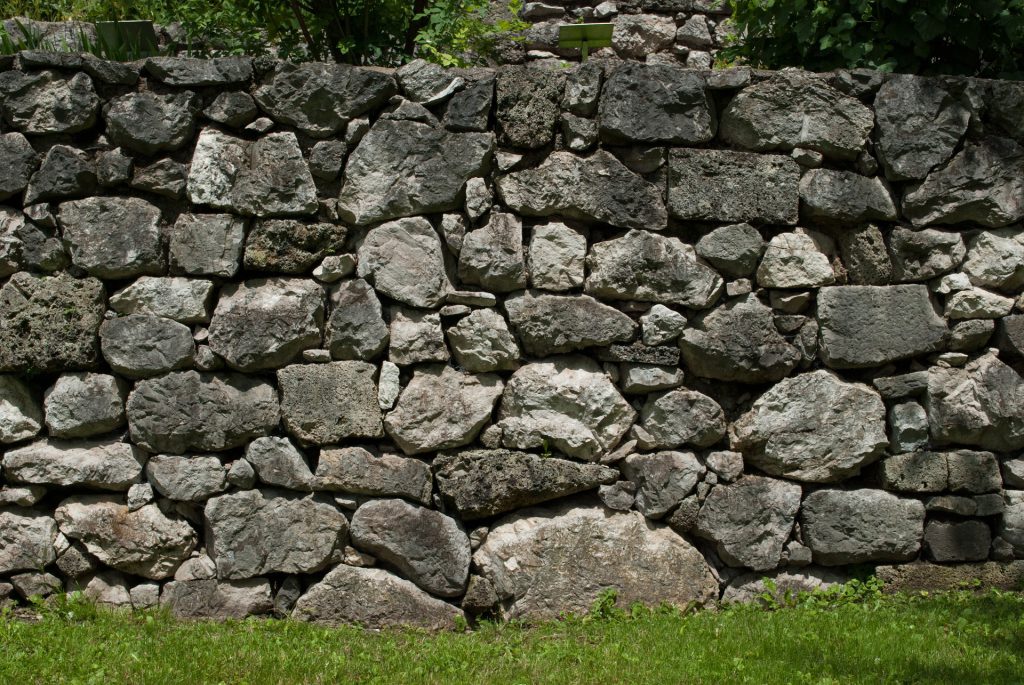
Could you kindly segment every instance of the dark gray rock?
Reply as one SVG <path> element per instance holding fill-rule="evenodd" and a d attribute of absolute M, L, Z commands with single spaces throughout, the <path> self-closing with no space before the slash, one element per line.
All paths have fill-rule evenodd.
<path fill-rule="evenodd" d="M 740 278 L 749 276 L 754 272 L 765 248 L 765 242 L 757 230 L 745 223 L 718 227 L 702 237 L 695 246 L 696 254 L 717 270 L 726 275 Z"/>
<path fill-rule="evenodd" d="M 495 78 L 493 72 L 485 72 L 475 76 L 473 80 L 462 90 L 454 94 L 449 100 L 442 123 L 447 130 L 459 132 L 487 132 L 494 94 Z"/>
<path fill-rule="evenodd" d="M 79 197 L 90 194 L 96 189 L 97 178 L 94 166 L 86 153 L 78 149 L 65 145 L 55 145 L 46 152 L 38 169 L 32 176 L 25 193 L 24 202 L 28 204 L 46 200 Z"/>
<path fill-rule="evenodd" d="M 187 456 L 155 455 L 146 463 L 146 478 L 161 495 L 173 500 L 189 502 L 199 502 L 226 490 L 228 485 L 226 479 L 227 470 L 216 456 L 207 456 L 191 455 Z"/>
<path fill-rule="evenodd" d="M 505 302 L 511 325 L 526 352 L 539 358 L 594 346 L 606 346 L 614 342 L 630 340 L 635 334 L 637 326 L 627 315 L 586 295 L 558 295 L 545 293 L 541 291 L 527 291 L 510 296 Z"/>
<path fill-rule="evenodd" d="M 509 66 L 498 71 L 496 82 L 496 107 L 495 112 L 499 141 L 503 145 L 519 148 L 535 149 L 545 147 L 553 138 L 555 125 L 559 117 L 559 104 L 566 77 L 558 72 L 518 66 Z"/>
<path fill-rule="evenodd" d="M 246 223 L 243 219 L 227 214 L 198 214 L 184 213 L 179 216 L 170 233 L 169 248 L 169 260 L 172 271 L 193 275 L 219 276 L 226 278 L 234 277 L 240 267 L 245 236 Z"/>
<path fill-rule="evenodd" d="M 281 410 L 285 428 L 303 444 L 330 445 L 347 438 L 378 438 L 384 435 L 375 382 L 376 368 L 371 364 L 355 361 L 340 361 L 327 364 L 295 364 L 278 370 L 277 376 L 281 394 Z"/>
<path fill-rule="evenodd" d="M 983 521 L 947 521 L 931 520 L 925 527 L 924 542 L 929 558 L 937 562 L 985 561 L 988 557 L 991 540 L 991 530 Z"/>
<path fill-rule="evenodd" d="M 4 120 L 14 128 L 30 135 L 78 133 L 92 127 L 96 120 L 100 102 L 89 76 L 80 72 L 67 79 L 53 71 L 47 70 L 33 73 L 26 73 L 19 71 L 6 71 L 0 74 L 0 92 L 3 96 L 0 106 Z"/>
<path fill-rule="evenodd" d="M 342 280 L 331 288 L 329 297 L 331 313 L 326 329 L 325 344 L 334 359 L 347 360 L 373 360 L 386 348 L 389 338 L 389 329 L 383 318 L 381 304 L 372 287 L 362 279 Z"/>
<path fill-rule="evenodd" d="M 175 199 L 180 199 L 185 195 L 187 170 L 183 164 L 169 159 L 161 159 L 151 164 L 134 168 L 130 185 L 135 189 Z"/>
<path fill-rule="evenodd" d="M 897 210 L 890 190 L 882 180 L 876 177 L 866 177 L 854 172 L 825 169 L 812 169 L 804 174 L 800 181 L 799 190 L 802 216 L 823 223 L 856 224 L 874 220 L 891 221 L 897 219 Z"/>
<path fill-rule="evenodd" d="M 149 75 L 170 86 L 187 88 L 196 87 L 247 84 L 253 77 L 253 68 L 252 59 L 248 57 L 229 56 L 231 57 L 201 58 L 175 57 L 152 57 L 146 60 L 144 68 Z"/>
<path fill-rule="evenodd" d="M 347 146 L 343 140 L 320 140 L 310 149 L 309 158 L 309 164 L 311 172 L 315 177 L 328 181 L 336 179 L 342 170 L 345 156 L 347 152 Z"/>
<path fill-rule="evenodd" d="M 894 282 L 924 281 L 941 275 L 955 269 L 963 262 L 966 252 L 962 236 L 958 233 L 933 229 L 923 229 L 915 230 L 902 226 L 894 229 L 890 235 L 889 250 L 892 262 Z"/>
<path fill-rule="evenodd" d="M 662 518 L 692 492 L 706 470 L 693 453 L 664 451 L 650 454 L 630 454 L 621 464 L 620 468 L 623 476 L 636 485 L 635 508 L 646 517 L 652 519 Z"/>
<path fill-rule="evenodd" d="M 203 112 L 206 117 L 216 122 L 232 128 L 241 128 L 252 122 L 259 113 L 255 102 L 248 93 L 237 91 L 221 92 Z"/>
<path fill-rule="evenodd" d="M 185 91 L 163 95 L 148 90 L 112 98 L 104 108 L 104 115 L 107 125 L 107 134 L 116 145 L 147 155 L 151 155 L 161 150 L 176 150 L 192 139 L 199 103 L 198 97 L 190 91 Z"/>
<path fill-rule="evenodd" d="M 146 274 L 159 274 L 165 269 L 165 262 L 161 244 L 160 209 L 142 199 L 127 197 L 92 197 L 61 203 L 57 215 L 73 264 L 100 278 L 117 279 Z"/>
<path fill-rule="evenodd" d="M 420 460 L 389 454 L 375 455 L 360 447 L 327 448 L 321 451 L 315 475 L 314 489 L 380 497 L 402 497 L 426 504 L 431 504 L 432 482 L 430 467 Z"/>
<path fill-rule="evenodd" d="M 837 237 L 843 264 L 847 272 L 848 282 L 852 285 L 887 285 L 892 281 L 894 268 L 882 234 L 878 227 L 872 224 L 846 229 Z"/>
<path fill-rule="evenodd" d="M 195 353 L 195 346 L 190 328 L 172 320 L 149 315 L 135 314 L 106 320 L 100 327 L 101 349 L 104 358 L 114 372 L 132 379 L 146 378 L 191 366 Z"/>
<path fill-rule="evenodd" d="M 52 272 L 67 266 L 69 259 L 56 227 L 42 226 L 26 219 L 26 215 L 20 211 L 6 207 L 0 207 L 0 277 L 4 278 L 18 271 L 33 270 Z"/>
<path fill-rule="evenodd" d="M 492 214 L 486 226 L 466 233 L 459 255 L 458 266 L 459 279 L 466 284 L 477 285 L 490 292 L 507 292 L 524 288 L 527 283 L 527 270 L 523 247 L 522 221 L 516 215 L 496 212 Z"/>
<path fill-rule="evenodd" d="M 924 506 L 919 500 L 902 498 L 880 490 L 859 489 L 850 491 L 832 490 L 819 490 L 807 496 L 803 502 L 800 517 L 805 543 L 812 550 L 814 563 L 830 566 L 885 561 L 909 561 L 915 558 L 920 548 L 924 530 Z"/>
<path fill-rule="evenodd" d="M 27 187 L 30 178 L 39 165 L 39 156 L 22 133 L 12 132 L 0 135 L 0 156 L 4 161 L 4 165 L 0 170 L 0 200 L 5 200 L 22 192 Z"/>

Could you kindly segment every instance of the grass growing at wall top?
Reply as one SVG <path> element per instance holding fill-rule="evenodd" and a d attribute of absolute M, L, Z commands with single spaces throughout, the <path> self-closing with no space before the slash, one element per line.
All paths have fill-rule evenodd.
<path fill-rule="evenodd" d="M 962 592 L 925 597 L 871 597 L 859 602 L 810 603 L 770 611 L 748 608 L 684 615 L 665 611 L 620 612 L 603 607 L 593 616 L 534 626 L 486 625 L 473 632 L 432 634 L 410 631 L 367 632 L 354 628 L 328 629 L 287 621 L 254 620 L 224 623 L 180 623 L 162 615 L 117 615 L 86 608 L 47 612 L 42 621 L 33 623 L 0 616 L 0 683 L 400 683 L 500 683 L 504 685 L 523 683 L 659 683 L 1020 683 L 1024 672 L 1024 596 L 995 592 L 980 596 Z"/>

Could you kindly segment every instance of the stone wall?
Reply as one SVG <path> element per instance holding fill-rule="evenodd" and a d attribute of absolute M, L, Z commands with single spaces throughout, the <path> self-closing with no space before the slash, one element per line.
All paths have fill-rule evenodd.
<path fill-rule="evenodd" d="M 418 61 L 394 73 L 335 65 L 165 58 L 125 66 L 67 54 L 25 53 L 0 65 L 0 456 L 0 598 L 79 588 L 106 605 L 167 606 L 180 617 L 219 617 L 274 613 L 330 623 L 450 625 L 458 615 L 540 618 L 585 610 L 604 588 L 616 588 L 622 601 L 700 603 L 753 597 L 767 575 L 786 587 L 810 588 L 844 579 L 854 565 L 872 565 L 899 588 L 980 576 L 1005 587 L 1021 580 L 1024 560 L 1024 321 L 1019 298 L 1024 282 L 1024 86 L 1012 83 L 857 74 L 714 72 L 595 60 L 572 70 L 443 71 Z"/>

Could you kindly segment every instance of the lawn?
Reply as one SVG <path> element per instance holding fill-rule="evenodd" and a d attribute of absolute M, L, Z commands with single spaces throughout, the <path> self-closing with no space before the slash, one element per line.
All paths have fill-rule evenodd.
<path fill-rule="evenodd" d="M 79 605 L 44 611 L 40 621 L 25 621 L 8 613 L 0 618 L 0 683 L 403 683 L 497 683 L 508 685 L 523 683 L 730 683 L 1021 683 L 1024 679 L 1024 595 L 994 591 L 983 595 L 961 592 L 938 595 L 885 597 L 871 593 L 855 601 L 804 601 L 800 606 L 770 610 L 746 608 L 699 612 L 602 610 L 593 615 L 535 626 L 485 624 L 470 632 L 433 634 L 411 631 L 368 632 L 355 628 L 329 629 L 289 621 L 253 620 L 224 623 L 180 623 L 162 614 L 118 615 Z"/>

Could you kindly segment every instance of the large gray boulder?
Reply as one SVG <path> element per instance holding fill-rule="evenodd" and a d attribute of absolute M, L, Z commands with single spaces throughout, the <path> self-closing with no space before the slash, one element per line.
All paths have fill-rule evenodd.
<path fill-rule="evenodd" d="M 765 155 L 725 150 L 672 149 L 669 156 L 668 209 L 672 216 L 684 220 L 727 222 L 753 222 L 792 225 L 797 224 L 799 204 L 798 184 L 800 180 L 800 167 L 792 158 L 780 155 Z"/>
<path fill-rule="evenodd" d="M 164 585 L 161 591 L 159 601 L 161 607 L 166 608 L 175 618 L 189 620 L 215 620 L 242 619 L 248 616 L 269 614 L 274 609 L 270 582 L 264 578 L 253 579 L 225 582 L 214 579 L 199 579 L 183 581 L 175 580 Z"/>
<path fill-rule="evenodd" d="M 610 588 L 617 590 L 617 599 L 624 607 L 636 602 L 651 604 L 663 602 L 679 606 L 706 603 L 718 598 L 718 584 L 702 555 L 668 527 L 652 525 L 638 512 L 612 512 L 600 507 L 583 507 L 569 503 L 557 507 L 528 509 L 501 520 L 490 531 L 485 542 L 474 554 L 474 563 L 482 576 L 490 582 L 501 600 L 499 614 L 506 619 L 554 619 L 565 613 L 585 614 L 601 593 Z M 529 559 L 530 563 L 517 563 L 521 559 Z"/>
<path fill-rule="evenodd" d="M 44 200 L 57 200 L 65 198 L 80 197 L 93 193 L 96 189 L 97 181 L 96 170 L 88 154 L 76 148 L 65 145 L 53 145 L 45 154 L 38 170 L 32 176 L 24 195 L 24 203 L 28 205 Z"/>
<path fill-rule="evenodd" d="M 724 437 L 726 432 L 726 422 L 724 413 L 718 403 L 700 392 L 684 389 L 678 389 L 649 396 L 640 410 L 640 423 L 633 428 L 640 447 L 644 449 L 672 449 L 686 444 L 702 448 L 712 446 Z"/>
<path fill-rule="evenodd" d="M 1024 380 L 1015 370 L 998 359 L 995 354 L 987 354 L 960 368 L 933 367 L 929 372 L 926 400 L 931 438 L 934 445 L 957 444 L 972 445 L 994 451 L 1013 451 L 1024 448 Z"/>
<path fill-rule="evenodd" d="M 331 286 L 329 297 L 331 314 L 326 326 L 325 347 L 330 351 L 332 358 L 342 360 L 373 360 L 386 348 L 389 337 L 388 325 L 383 318 L 382 306 L 373 288 L 364 279 L 348 279 Z"/>
<path fill-rule="evenodd" d="M 683 501 L 694 489 L 706 470 L 693 452 L 673 452 L 668 451 L 646 454 L 631 454 L 621 463 L 621 473 L 636 486 L 634 507 L 647 518 L 658 519 L 663 517 Z"/>
<path fill-rule="evenodd" d="M 733 98 L 721 117 L 720 136 L 724 141 L 739 148 L 757 151 L 783 150 L 788 152 L 798 147 L 814 150 L 828 157 L 843 160 L 854 160 L 863 148 L 874 125 L 874 116 L 871 110 L 858 101 L 829 86 L 821 77 L 803 72 L 780 72 L 768 80 L 746 88 Z"/>
<path fill-rule="evenodd" d="M 143 314 L 166 318 L 186 325 L 209 322 L 213 305 L 215 290 L 214 283 L 210 280 L 179 277 L 162 277 L 142 276 L 126 287 L 113 294 L 110 298 L 109 305 L 110 309 L 122 315 Z"/>
<path fill-rule="evenodd" d="M 526 352 L 537 357 L 542 357 L 595 346 L 607 346 L 615 342 L 629 341 L 634 337 L 637 326 L 626 314 L 587 295 L 559 295 L 536 291 L 526 291 L 507 297 L 505 304 L 511 325 Z"/>
<path fill-rule="evenodd" d="M 963 262 L 966 252 L 963 237 L 956 232 L 933 229 L 922 229 L 914 230 L 908 227 L 898 226 L 890 233 L 889 252 L 892 262 L 894 282 L 925 281 L 956 269 Z"/>
<path fill-rule="evenodd" d="M 841 286 L 822 288 L 818 294 L 817 318 L 820 328 L 820 354 L 825 363 L 832 368 L 864 368 L 873 367 L 943 349 L 948 332 L 945 320 L 938 314 L 925 285 L 898 285 L 894 286 Z"/>
<path fill-rule="evenodd" d="M 137 198 L 123 197 L 93 197 L 61 203 L 57 215 L 74 264 L 95 276 L 107 279 L 118 279 L 147 274 L 159 274 L 165 269 L 161 243 L 160 210 L 148 202 Z"/>
<path fill-rule="evenodd" d="M 128 392 L 128 384 L 112 375 L 93 373 L 67 373 L 61 375 L 54 384 L 46 391 L 44 401 L 47 428 L 50 436 L 62 438 L 80 438 L 109 432 L 124 425 L 126 418 L 124 407 Z M 0 377 L 0 388 L 4 383 Z M 0 431 L 0 442 L 2 442 L 2 431 Z"/>
<path fill-rule="evenodd" d="M 609 152 L 600 150 L 585 158 L 565 151 L 552 152 L 538 167 L 510 173 L 496 179 L 498 194 L 508 207 L 517 214 L 528 216 L 546 216 L 559 215 L 567 218 L 606 223 L 617 227 L 659 230 L 667 225 L 667 213 L 660 189 L 632 172 Z"/>
<path fill-rule="evenodd" d="M 460 610 L 444 601 L 430 596 L 410 582 L 381 569 L 353 567 L 341 564 L 333 569 L 319 582 L 311 586 L 299 599 L 292 614 L 292 619 L 333 626 L 353 624 L 372 629 L 408 626 L 434 630 L 455 628 L 458 620 L 464 618 Z"/>
<path fill-rule="evenodd" d="M 218 458 L 212 455 L 198 456 L 155 455 L 146 464 L 146 480 L 163 496 L 173 500 L 192 502 L 202 501 L 227 489 L 226 475 L 227 471 Z"/>
<path fill-rule="evenodd" d="M 256 221 L 246 240 L 244 256 L 244 264 L 247 269 L 254 271 L 290 274 L 302 274 L 310 271 L 326 257 L 341 252 L 348 232 L 343 224 L 318 222 L 308 223 L 293 219 L 267 219 Z"/>
<path fill-rule="evenodd" d="M 432 483 L 430 467 L 422 461 L 391 454 L 375 455 L 360 447 L 341 447 L 321 450 L 316 469 L 314 487 L 318 490 L 332 491 L 380 497 L 402 497 L 425 504 L 431 503 Z"/>
<path fill-rule="evenodd" d="M 10 277 L 0 290 L 0 371 L 26 371 L 30 369 L 45 372 L 94 368 L 99 360 L 100 352 L 98 332 L 105 311 L 105 296 L 103 284 L 95 278 L 76 279 L 65 273 L 49 277 L 20 272 Z"/>
<path fill-rule="evenodd" d="M 348 158 L 338 202 L 338 211 L 341 218 L 359 225 L 365 225 L 397 218 L 458 209 L 463 189 L 468 178 L 480 176 L 488 170 L 494 146 L 494 135 L 489 133 L 453 133 L 432 124 L 404 120 L 380 119 L 366 134 Z"/>
<path fill-rule="evenodd" d="M 967 129 L 971 113 L 945 89 L 939 79 L 905 75 L 894 75 L 882 84 L 874 99 L 875 116 L 879 132 L 876 151 L 888 179 L 894 181 L 922 179 L 933 169 L 949 160 Z"/>
<path fill-rule="evenodd" d="M 9 444 L 31 439 L 39 433 L 43 426 L 43 412 L 27 385 L 13 375 L 0 375 L 0 444 Z"/>
<path fill-rule="evenodd" d="M 177 219 L 170 233 L 169 242 L 169 260 L 172 272 L 232 278 L 240 267 L 245 237 L 246 220 L 227 214 L 202 214 L 182 213 Z"/>
<path fill-rule="evenodd" d="M 132 441 L 149 451 L 180 454 L 190 451 L 220 451 L 242 446 L 250 440 L 270 433 L 278 424 L 280 414 L 276 389 L 272 385 L 260 379 L 234 374 L 201 373 L 194 371 L 184 371 L 138 382 L 129 397 L 126 408 Z"/>
<path fill-rule="evenodd" d="M 504 385 L 498 376 L 491 374 L 469 374 L 458 371 L 449 366 L 431 365 L 417 368 L 408 384 L 399 395 L 396 407 L 386 416 L 384 424 L 388 434 L 404 453 L 411 455 L 462 446 L 471 443 L 491 417 L 494 406 L 502 395 Z"/>
<path fill-rule="evenodd" d="M 730 447 L 743 453 L 745 460 L 769 474 L 806 482 L 826 483 L 837 482 L 857 473 L 862 467 L 878 459 L 888 445 L 885 429 L 885 407 L 879 395 L 866 386 L 842 381 L 830 371 L 818 370 L 782 380 L 759 398 L 749 412 L 740 417 L 730 428 Z"/>
<path fill-rule="evenodd" d="M 192 139 L 197 114 L 200 104 L 199 98 L 192 92 L 187 90 L 168 94 L 159 94 L 151 91 L 133 92 L 113 98 L 104 107 L 107 134 L 116 145 L 147 155 L 152 155 L 161 150 L 176 150 Z"/>
<path fill-rule="evenodd" d="M 358 275 L 368 281 L 381 294 L 413 307 L 434 308 L 441 304 L 451 287 L 444 265 L 444 249 L 437 232 L 427 220 L 421 217 L 414 217 L 391 222 L 376 227 L 370 231 L 358 249 Z"/>
<path fill-rule="evenodd" d="M 811 169 L 804 174 L 800 181 L 799 191 L 803 216 L 822 223 L 841 224 L 857 224 L 875 220 L 893 221 L 897 219 L 898 213 L 891 191 L 882 180 L 876 177 L 867 177 L 854 172 L 825 169 Z"/>
<path fill-rule="evenodd" d="M 6 574 L 16 571 L 34 571 L 45 567 L 54 562 L 57 556 L 54 546 L 58 533 L 57 523 L 52 517 L 35 510 L 13 507 L 0 508 L 0 573 Z"/>
<path fill-rule="evenodd" d="M 352 518 L 350 531 L 353 545 L 392 566 L 422 589 L 441 597 L 457 597 L 465 591 L 471 556 L 469 538 L 458 521 L 437 511 L 396 499 L 385 499 L 367 502 L 358 508 Z"/>
<path fill-rule="evenodd" d="M 281 393 L 281 413 L 285 428 L 303 444 L 330 445 L 351 437 L 373 438 L 383 437 L 383 428 L 377 396 L 376 368 L 368 363 L 356 361 L 339 361 L 326 364 L 295 364 L 278 370 L 277 377 Z"/>
<path fill-rule="evenodd" d="M 320 285 L 311 280 L 273 278 L 249 280 L 223 287 L 209 327 L 209 344 L 211 349 L 225 360 L 229 366 L 240 371 L 249 372 L 280 367 L 294 360 L 304 349 L 320 347 L 324 317 L 324 292 Z"/>
<path fill-rule="evenodd" d="M 191 366 L 195 353 L 195 346 L 190 327 L 172 320 L 144 314 L 133 314 L 107 320 L 100 326 L 101 350 L 104 358 L 114 372 L 131 379 L 147 378 Z"/>
<path fill-rule="evenodd" d="M 57 72 L 46 70 L 33 73 L 12 70 L 0 73 L 0 92 L 3 96 L 0 106 L 4 120 L 14 128 L 30 135 L 78 133 L 92 127 L 96 120 L 100 102 L 89 75 L 79 72 L 67 79 Z"/>
<path fill-rule="evenodd" d="M 208 58 L 196 58 L 169 56 L 147 58 L 144 68 L 146 72 L 161 82 L 170 86 L 181 87 L 221 86 L 244 84 L 251 80 L 253 73 L 252 58 L 235 56 Z"/>
<path fill-rule="evenodd" d="M 269 489 L 265 490 L 245 490 L 218 496 L 209 500 L 204 509 L 206 545 L 210 557 L 216 562 L 218 579 L 246 579 L 269 573 L 312 573 L 327 568 L 336 553 L 344 547 L 348 534 L 348 523 L 344 515 L 332 504 L 304 495 Z"/>
<path fill-rule="evenodd" d="M 317 138 L 329 137 L 342 131 L 350 120 L 378 107 L 398 91 L 392 75 L 371 69 L 357 68 L 342 64 L 316 62 L 297 64 L 278 62 L 274 69 L 253 94 L 260 107 L 276 121 L 296 128 L 306 135 Z"/>
<path fill-rule="evenodd" d="M 497 449 L 499 450 L 466 450 L 440 455 L 433 461 L 433 468 L 439 491 L 446 505 L 453 508 L 462 520 L 480 519 L 582 492 L 596 489 L 599 485 L 612 483 L 618 478 L 618 472 L 611 468 L 594 464 L 581 464 L 560 458 L 544 457 L 524 452 Z"/>
<path fill-rule="evenodd" d="M 156 504 L 149 504 L 132 511 L 117 498 L 100 496 L 74 496 L 63 501 L 56 510 L 55 517 L 63 534 L 70 539 L 80 541 L 93 556 L 106 565 L 123 572 L 154 580 L 170 578 L 196 547 L 198 542 L 197 534 L 186 521 L 166 516 Z"/>
<path fill-rule="evenodd" d="M 916 226 L 935 224 L 975 223 L 991 228 L 1006 226 L 1024 218 L 1024 151 L 1024 147 L 1011 139 L 987 137 L 980 141 L 966 143 L 961 151 L 946 165 L 932 172 L 920 183 L 909 187 L 903 198 L 903 214 Z"/>
<path fill-rule="evenodd" d="M 493 213 L 487 225 L 466 234 L 459 254 L 458 265 L 459 278 L 463 283 L 477 285 L 490 292 L 506 292 L 524 288 L 527 283 L 527 272 L 523 246 L 522 222 L 516 215 L 504 213 Z"/>
<path fill-rule="evenodd" d="M 127 491 L 131 485 L 140 481 L 147 457 L 145 452 L 130 444 L 113 440 L 95 441 L 66 441 L 51 439 L 46 439 L 18 448 L 8 450 L 2 460 L 5 478 L 14 483 L 120 491 Z"/>
<path fill-rule="evenodd" d="M 514 370 L 519 367 L 520 349 L 503 316 L 492 309 L 476 309 L 446 330 L 447 339 L 458 364 L 465 370 L 476 373 L 492 372 L 502 370 Z"/>
<path fill-rule="evenodd" d="M 25 136 L 17 132 L 11 132 L 0 135 L 0 153 L 5 161 L 5 165 L 0 171 L 0 200 L 5 200 L 22 192 L 27 187 L 30 178 L 39 165 L 39 157 Z"/>
<path fill-rule="evenodd" d="M 589 358 L 570 356 L 525 365 L 513 374 L 506 387 L 502 400 L 498 424 L 502 429 L 502 442 L 505 447 L 516 449 L 533 449 L 548 446 L 567 455 L 588 461 L 595 461 L 615 447 L 634 421 L 636 413 L 621 395 L 612 382 Z"/>
<path fill-rule="evenodd" d="M 660 144 L 679 145 L 702 144 L 711 140 L 716 132 L 717 120 L 714 104 L 707 91 L 704 76 L 698 73 L 671 66 L 624 62 L 611 72 L 604 84 L 599 107 L 600 136 L 604 142 L 612 144 Z"/>
<path fill-rule="evenodd" d="M 1011 292 L 1017 291 L 1024 283 L 1024 231 L 1017 229 L 1002 229 L 982 232 L 971 238 L 968 244 L 966 258 L 962 267 L 973 285 L 981 287 Z"/>
<path fill-rule="evenodd" d="M 697 309 L 708 308 L 719 296 L 723 288 L 723 280 L 714 270 L 698 262 L 694 248 L 673 237 L 657 235 L 643 230 L 631 230 L 622 237 L 594 244 L 587 258 L 589 273 L 585 287 L 587 293 L 600 298 L 619 300 L 637 300 L 676 304 Z"/>
<path fill-rule="evenodd" d="M 318 205 L 315 183 L 293 132 L 274 132 L 251 142 L 207 127 L 200 133 L 193 154 L 187 185 L 188 198 L 193 204 L 204 205 L 242 215 L 258 217 L 308 215 L 315 213 Z"/>
<path fill-rule="evenodd" d="M 535 149 L 545 147 L 553 138 L 555 125 L 560 113 L 559 105 L 565 80 L 564 75 L 552 70 L 533 69 L 521 66 L 509 66 L 498 71 L 496 81 L 495 118 L 500 142 L 504 145 L 519 148 Z"/>
<path fill-rule="evenodd" d="M 881 490 L 859 489 L 850 491 L 836 490 L 819 490 L 807 496 L 803 502 L 800 518 L 805 543 L 811 549 L 815 563 L 830 566 L 877 562 L 909 561 L 915 558 L 920 548 L 924 530 L 925 507 L 919 500 L 902 498 Z"/>
<path fill-rule="evenodd" d="M 266 485 L 301 491 L 312 491 L 314 478 L 304 455 L 286 438 L 274 437 L 263 437 L 252 441 L 246 448 L 245 459 L 253 468 L 259 480 Z"/>
<path fill-rule="evenodd" d="M 720 484 L 712 489 L 699 512 L 693 533 L 714 543 L 717 553 L 728 565 L 748 567 L 757 571 L 766 571 L 776 568 L 780 562 L 783 548 L 794 526 L 797 511 L 800 505 L 802 490 L 799 485 L 780 480 L 755 476 L 746 476 L 731 484 Z"/>
<path fill-rule="evenodd" d="M 778 381 L 788 375 L 801 359 L 798 349 L 787 342 L 775 327 L 773 311 L 752 295 L 744 298 L 736 299 L 691 320 L 679 340 L 682 356 L 688 369 L 700 376 L 717 380 L 745 383 L 758 383 Z"/>

